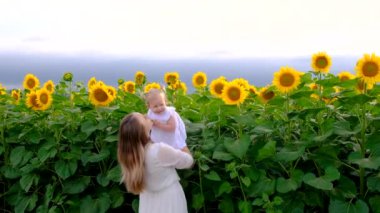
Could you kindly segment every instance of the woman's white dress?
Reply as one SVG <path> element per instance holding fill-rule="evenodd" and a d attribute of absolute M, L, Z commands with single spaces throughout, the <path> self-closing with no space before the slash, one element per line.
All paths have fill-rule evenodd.
<path fill-rule="evenodd" d="M 191 155 L 174 148 L 164 143 L 152 143 L 146 148 L 145 161 L 145 187 L 144 192 L 140 193 L 139 210 L 140 213 L 184 213 L 188 212 L 186 198 L 182 187 L 179 181 L 180 179 L 176 171 L 178 169 L 190 168 L 193 163 L 193 159 Z"/>
<path fill-rule="evenodd" d="M 167 123 L 170 117 L 173 116 L 175 120 L 176 126 L 175 131 L 169 131 L 163 130 L 154 126 L 152 128 L 150 137 L 153 142 L 162 142 L 168 144 L 173 147 L 177 149 L 181 149 L 186 146 L 186 138 L 187 138 L 185 126 L 183 121 L 177 112 L 176 112 L 174 107 L 166 107 L 165 111 L 159 114 L 157 114 L 150 110 L 148 110 L 147 115 L 147 117 L 153 120 L 158 120 L 162 123 Z"/>

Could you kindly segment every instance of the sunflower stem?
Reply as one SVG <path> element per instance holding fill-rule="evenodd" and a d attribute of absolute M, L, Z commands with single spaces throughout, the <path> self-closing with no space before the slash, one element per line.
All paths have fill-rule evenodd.
<path fill-rule="evenodd" d="M 218 140 L 221 136 L 221 126 L 220 122 L 221 112 L 221 108 L 219 104 L 218 109 L 218 121 L 219 121 L 217 126 L 218 128 Z"/>
<path fill-rule="evenodd" d="M 8 149 L 7 144 L 5 140 L 5 132 L 6 118 L 7 114 L 5 111 L 2 117 L 2 121 L 3 125 L 2 123 L 1 134 L 1 140 L 3 144 L 4 152 L 4 165 L 7 165 L 8 157 Z"/>
<path fill-rule="evenodd" d="M 199 181 L 200 192 L 202 196 L 203 202 L 204 200 L 203 186 L 202 179 L 202 172 L 200 167 L 198 167 L 198 171 Z M 203 203 L 203 212 L 206 213 L 206 205 L 207 204 Z"/>
<path fill-rule="evenodd" d="M 238 171 L 236 170 L 235 170 L 237 174 L 238 179 L 240 187 L 243 197 L 244 201 L 246 202 L 247 201 L 245 193 L 243 189 L 243 187 L 242 183 L 241 178 Z"/>
<path fill-rule="evenodd" d="M 73 104 L 72 91 L 73 93 L 72 85 L 72 81 L 70 81 L 69 93 L 70 103 L 71 109 L 73 109 Z"/>
<path fill-rule="evenodd" d="M 238 124 L 239 130 L 238 128 L 239 133 L 238 137 L 239 139 L 242 135 L 242 126 L 240 122 L 238 122 Z M 239 112 L 239 116 L 242 115 L 242 111 L 240 105 L 241 104 L 236 105 L 238 106 Z"/>
<path fill-rule="evenodd" d="M 290 94 L 286 93 L 286 109 L 287 129 L 286 131 L 287 135 L 286 133 L 285 143 L 288 143 L 290 140 L 291 128 L 289 116 L 289 112 L 290 104 L 289 95 Z"/>
<path fill-rule="evenodd" d="M 318 86 L 319 100 L 320 98 L 319 105 L 322 106 L 322 102 L 320 102 L 324 100 L 323 99 L 322 94 L 323 96 L 322 91 L 322 86 L 319 84 L 317 84 Z M 321 81 L 322 79 L 322 74 L 323 73 L 319 72 L 318 77 L 318 81 Z"/>
<path fill-rule="evenodd" d="M 361 156 L 364 160 L 365 157 L 366 151 L 366 142 L 365 133 L 367 126 L 366 109 L 366 105 L 365 102 L 362 106 L 361 117 L 361 139 L 360 144 L 361 152 Z M 360 189 L 360 194 L 363 198 L 364 197 L 365 185 L 365 169 L 361 166 L 359 167 Z M 364 94 L 366 94 L 366 84 L 364 84 Z"/>

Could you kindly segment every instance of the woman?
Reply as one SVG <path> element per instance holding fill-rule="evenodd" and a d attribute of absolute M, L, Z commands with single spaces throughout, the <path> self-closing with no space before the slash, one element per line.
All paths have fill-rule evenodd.
<path fill-rule="evenodd" d="M 188 149 L 177 150 L 164 143 L 152 143 L 149 136 L 152 125 L 152 121 L 148 119 L 143 115 L 139 113 L 131 113 L 124 118 L 121 123 L 119 129 L 118 156 L 118 160 L 122 170 L 122 179 L 128 191 L 135 194 L 139 194 L 140 201 L 139 204 L 139 212 L 142 213 L 183 213 L 187 212 L 187 204 L 184 192 L 179 182 L 180 179 L 176 171 L 178 169 L 190 168 L 194 161 Z"/>

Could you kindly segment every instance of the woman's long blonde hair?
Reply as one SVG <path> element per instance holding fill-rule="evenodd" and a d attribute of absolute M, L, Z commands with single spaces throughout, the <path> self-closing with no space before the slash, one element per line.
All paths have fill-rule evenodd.
<path fill-rule="evenodd" d="M 139 121 L 138 116 L 144 116 L 138 113 L 132 113 L 123 118 L 120 124 L 119 131 L 118 151 L 117 152 L 118 161 L 121 167 L 122 173 L 122 178 L 121 180 L 125 185 L 128 191 L 134 194 L 138 194 L 142 192 L 145 186 L 144 181 L 144 174 L 145 168 L 144 164 L 145 154 L 145 145 L 149 143 L 150 139 L 147 133 L 146 126 Z"/>

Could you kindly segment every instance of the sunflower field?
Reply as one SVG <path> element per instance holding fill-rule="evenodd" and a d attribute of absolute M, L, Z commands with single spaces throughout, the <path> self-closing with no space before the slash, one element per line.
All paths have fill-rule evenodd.
<path fill-rule="evenodd" d="M 300 71 L 288 66 L 282 67 L 274 73 L 272 84 L 258 88 L 245 78 L 227 79 L 223 76 L 208 80 L 205 72 L 199 71 L 193 75 L 192 82 L 195 92 L 188 93 L 186 84 L 182 82 L 177 72 L 167 72 L 163 78 L 164 85 L 157 82 L 151 82 L 143 71 L 136 72 L 135 79 L 125 80 L 120 78 L 117 89 L 92 76 L 86 83 L 76 81 L 71 73 L 67 72 L 59 82 L 48 81 L 43 83 L 33 74 L 25 75 L 22 89 L 8 89 L 0 85 L 0 207 L 5 212 L 137 212 L 138 196 L 127 193 L 124 185 L 120 183 L 121 174 L 116 155 L 119 121 L 130 112 L 147 113 L 143 95 L 152 88 L 165 89 L 170 105 L 174 106 L 185 122 L 187 131 L 187 143 L 197 164 L 190 170 L 178 170 L 187 199 L 189 212 L 341 212 L 380 212 L 380 85 L 380 57 L 373 54 L 365 54 L 352 69 L 357 73 L 343 71 L 336 75 L 329 73 L 332 62 L 332 58 L 323 51 L 312 55 L 310 71 Z"/>

